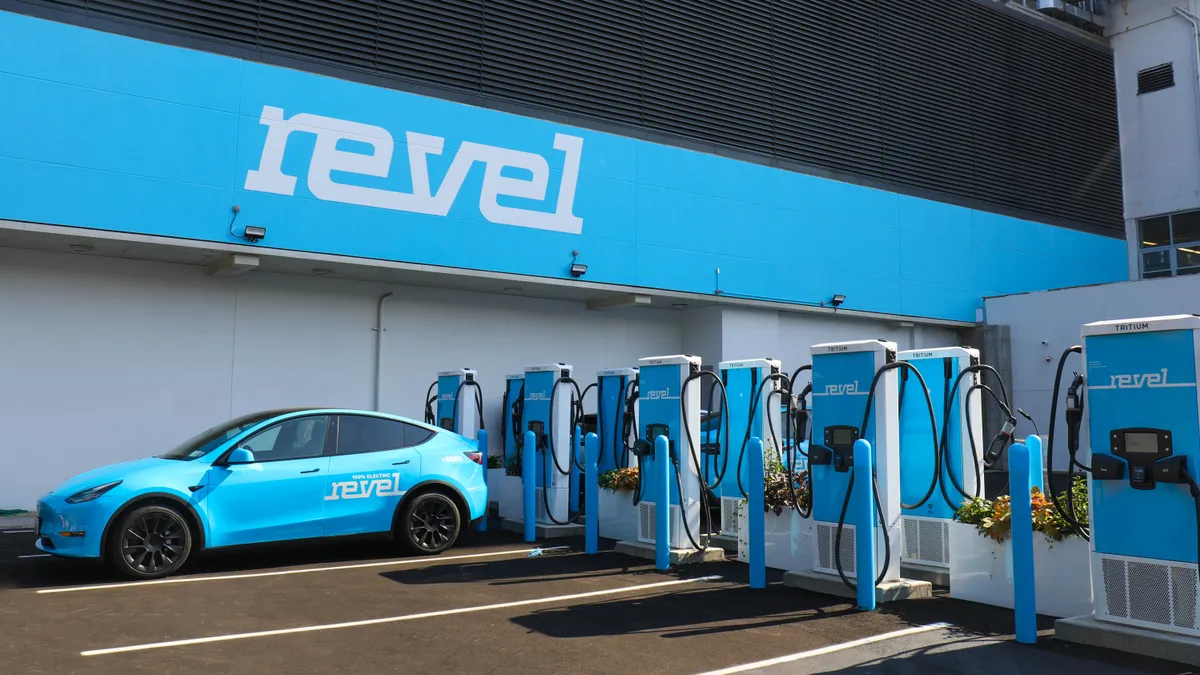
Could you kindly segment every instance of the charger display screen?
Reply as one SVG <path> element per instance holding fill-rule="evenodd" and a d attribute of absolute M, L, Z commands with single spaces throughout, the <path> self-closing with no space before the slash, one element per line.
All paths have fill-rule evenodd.
<path fill-rule="evenodd" d="M 831 431 L 831 440 L 832 444 L 837 446 L 852 445 L 856 439 L 855 434 L 853 429 L 848 429 L 838 428 Z"/>
<path fill-rule="evenodd" d="M 541 421 L 531 421 L 528 425 L 528 430 L 532 431 L 536 434 L 542 434 L 544 431 L 544 423 Z"/>
<path fill-rule="evenodd" d="M 1124 434 L 1125 448 L 1125 452 L 1131 454 L 1157 454 L 1160 452 L 1159 437 L 1158 433 L 1142 432 L 1127 432 Z"/>

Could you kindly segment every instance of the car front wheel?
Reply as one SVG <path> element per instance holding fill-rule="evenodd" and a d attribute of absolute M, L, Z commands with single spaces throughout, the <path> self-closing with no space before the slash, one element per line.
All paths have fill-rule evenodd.
<path fill-rule="evenodd" d="M 402 545 L 411 552 L 425 555 L 440 553 L 453 545 L 459 535 L 461 520 L 459 511 L 451 498 L 439 492 L 427 492 L 416 497 L 404 507 L 397 534 Z"/>
<path fill-rule="evenodd" d="M 151 505 L 135 509 L 121 518 L 113 532 L 109 547 L 111 562 L 121 574 L 129 578 L 146 580 L 166 577 L 176 572 L 189 557 L 192 547 L 192 537 L 190 529 L 181 514 L 173 508 L 159 505 Z"/>

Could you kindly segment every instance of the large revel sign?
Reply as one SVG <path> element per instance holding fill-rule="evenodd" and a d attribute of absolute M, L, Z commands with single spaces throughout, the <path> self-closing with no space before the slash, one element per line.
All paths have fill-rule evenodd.
<path fill-rule="evenodd" d="M 551 170 L 547 159 L 535 153 L 466 141 L 460 143 L 446 174 L 437 187 L 431 186 L 428 157 L 443 155 L 445 138 L 412 131 L 404 132 L 412 189 L 411 193 L 337 182 L 333 177 L 334 171 L 386 179 L 391 171 L 395 143 L 389 131 L 378 126 L 301 112 L 286 118 L 283 108 L 264 106 L 259 122 L 269 128 L 258 168 L 247 173 L 244 188 L 249 190 L 293 196 L 298 177 L 283 173 L 284 155 L 289 137 L 296 132 L 315 134 L 316 140 L 308 166 L 307 185 L 313 196 L 320 200 L 437 216 L 447 216 L 458 197 L 469 170 L 477 161 L 486 166 L 479 195 L 479 211 L 489 222 L 581 235 L 583 220 L 572 214 L 584 139 L 561 133 L 554 134 L 553 148 L 565 154 L 556 204 L 552 212 L 502 205 L 501 196 L 544 202 Z M 369 145 L 370 153 L 337 149 L 340 140 Z M 503 175 L 506 168 L 527 172 L 519 177 Z"/>

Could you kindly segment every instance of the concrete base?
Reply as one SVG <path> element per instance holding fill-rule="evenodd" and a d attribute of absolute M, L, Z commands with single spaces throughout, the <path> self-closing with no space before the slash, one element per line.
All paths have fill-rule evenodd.
<path fill-rule="evenodd" d="M 1055 638 L 1069 642 L 1100 647 L 1196 666 L 1200 666 L 1200 639 L 1191 637 L 1100 621 L 1088 615 L 1055 620 Z"/>
<path fill-rule="evenodd" d="M 710 545 L 705 551 L 698 551 L 691 549 L 671 549 L 669 561 L 671 565 L 687 564 L 705 562 L 719 562 L 725 559 L 724 550 Z M 656 550 L 655 545 L 636 541 L 618 541 L 615 546 L 616 553 L 652 560 L 656 559 Z"/>
<path fill-rule="evenodd" d="M 856 598 L 856 592 L 845 585 L 838 576 L 814 572 L 786 572 L 781 582 L 785 585 L 824 594 L 848 598 Z M 927 599 L 932 597 L 932 587 L 931 582 L 911 579 L 902 579 L 892 582 L 884 582 L 876 587 L 876 603 L 880 604 L 895 601 L 915 599 Z"/>
<path fill-rule="evenodd" d="M 9 516 L 0 517 L 0 530 L 20 529 L 30 529 L 34 527 L 36 517 L 32 514 Z"/>
<path fill-rule="evenodd" d="M 934 586 L 949 588 L 950 584 L 950 577 L 948 569 L 928 567 L 920 565 L 910 565 L 902 563 L 900 569 L 903 578 L 907 579 L 925 581 L 929 582 Z"/>
<path fill-rule="evenodd" d="M 714 546 L 731 552 L 730 559 L 736 558 L 738 547 L 738 540 L 736 535 L 730 535 L 723 534 L 719 535 L 713 535 L 710 540 L 710 547 Z"/>
<path fill-rule="evenodd" d="M 581 524 L 555 525 L 551 524 L 535 523 L 535 537 L 540 540 L 554 538 L 581 537 L 585 535 L 585 526 Z M 501 530 L 519 533 L 524 533 L 524 522 L 511 519 L 501 519 Z"/>

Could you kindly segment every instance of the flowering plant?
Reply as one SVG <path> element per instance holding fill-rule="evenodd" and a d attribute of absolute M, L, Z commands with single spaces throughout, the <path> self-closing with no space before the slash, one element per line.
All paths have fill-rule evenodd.
<path fill-rule="evenodd" d="M 639 474 L 638 467 L 628 467 L 609 470 L 599 475 L 598 482 L 600 487 L 614 492 L 631 492 L 637 489 Z"/>
<path fill-rule="evenodd" d="M 956 512 L 955 519 L 966 524 L 975 525 L 980 534 L 997 542 L 1002 542 L 1011 535 L 1011 497 L 1006 495 L 993 501 L 980 497 L 967 500 Z M 1042 533 L 1049 541 L 1060 541 L 1069 536 L 1080 536 L 1078 530 L 1073 527 L 1052 499 L 1043 494 L 1039 488 L 1033 487 L 1031 493 L 1033 531 Z M 1085 526 L 1088 522 L 1087 484 L 1083 477 L 1074 477 L 1069 495 L 1075 518 Z"/>
<path fill-rule="evenodd" d="M 801 510 L 806 511 L 811 507 L 811 495 L 805 471 L 793 471 L 789 473 L 776 452 L 765 458 L 764 475 L 764 506 L 766 511 L 772 511 L 779 516 L 785 508 L 793 508 L 793 491 Z M 793 483 L 789 487 L 789 479 Z"/>

